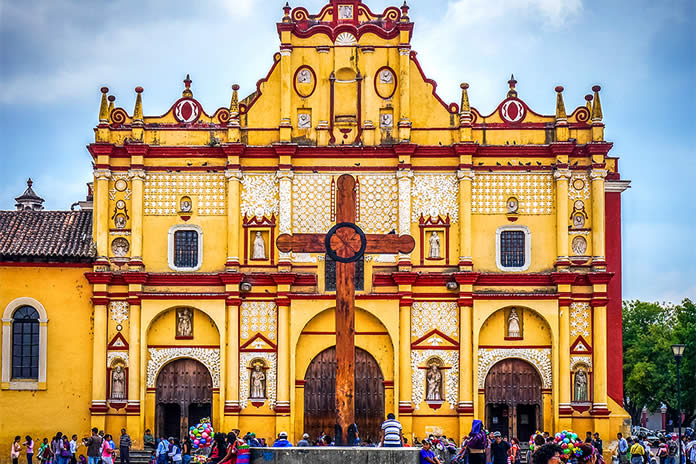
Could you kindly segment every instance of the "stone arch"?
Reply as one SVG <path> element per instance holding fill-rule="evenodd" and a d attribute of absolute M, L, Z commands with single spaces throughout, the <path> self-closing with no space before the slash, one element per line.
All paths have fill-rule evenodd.
<path fill-rule="evenodd" d="M 10 389 L 15 389 L 20 390 L 24 389 L 35 390 L 43 386 L 45 387 L 47 367 L 47 347 L 48 319 L 47 312 L 43 305 L 36 299 L 29 297 L 19 297 L 10 302 L 4 309 L 2 319 L 2 370 L 0 374 L 0 378 L 2 382 L 10 385 Z M 11 345 L 13 316 L 16 310 L 24 306 L 29 306 L 35 309 L 39 315 L 39 345 L 38 378 L 34 381 L 11 381 L 11 355 L 12 349 Z"/>
<path fill-rule="evenodd" d="M 296 350 L 296 367 L 295 374 L 298 379 L 303 378 L 311 362 L 319 353 L 328 348 L 335 345 L 335 308 L 331 307 L 313 315 L 304 325 L 295 344 Z M 385 379 L 394 377 L 394 347 L 392 338 L 383 322 L 373 313 L 363 308 L 356 307 L 356 334 L 355 343 L 357 347 L 365 350 L 373 356 L 381 367 Z M 369 343 L 361 337 L 361 332 L 368 332 L 370 337 Z M 311 335 L 312 343 L 305 343 Z M 359 326 L 366 324 L 368 331 Z M 388 365 L 393 368 L 387 370 Z M 330 330 L 325 329 L 330 326 Z"/>
<path fill-rule="evenodd" d="M 213 314 L 205 309 L 190 305 L 182 304 L 177 304 L 165 308 L 158 312 L 147 322 L 144 334 L 147 338 L 149 344 L 158 344 L 151 341 L 152 330 L 166 318 L 171 316 L 176 317 L 176 309 L 185 307 L 193 310 L 194 318 L 194 338 L 196 338 L 196 329 L 200 328 L 200 316 L 204 316 L 201 321 L 209 323 L 215 330 L 217 337 L 214 344 L 219 345 L 220 337 L 220 328 L 217 323 Z M 174 322 L 170 327 L 174 328 Z M 171 340 L 175 337 L 172 335 Z"/>
<path fill-rule="evenodd" d="M 552 345 L 553 333 L 552 326 L 544 315 L 532 307 L 521 305 L 507 305 L 496 309 L 486 316 L 479 329 L 478 345 L 501 345 L 500 340 L 507 339 L 507 316 L 514 307 L 521 319 L 522 329 L 522 335 L 521 339 L 532 345 Z M 519 343 L 511 342 L 511 346 L 515 346 Z"/>

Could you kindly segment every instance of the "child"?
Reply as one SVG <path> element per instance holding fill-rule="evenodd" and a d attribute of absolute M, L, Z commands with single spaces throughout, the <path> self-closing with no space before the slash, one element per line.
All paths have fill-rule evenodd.
<path fill-rule="evenodd" d="M 102 461 L 106 464 L 113 464 L 113 457 L 114 449 L 110 442 L 112 435 L 106 434 L 103 441 L 102 450 Z"/>

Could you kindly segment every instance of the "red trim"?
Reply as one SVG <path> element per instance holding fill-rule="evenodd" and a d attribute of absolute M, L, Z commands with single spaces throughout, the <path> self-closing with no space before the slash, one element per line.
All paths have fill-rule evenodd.
<path fill-rule="evenodd" d="M 221 345 L 152 345 L 148 344 L 146 348 L 177 348 L 181 347 L 190 348 L 208 348 L 219 349 Z"/>
<path fill-rule="evenodd" d="M 275 53 L 273 56 L 273 64 L 265 77 L 257 81 L 255 95 L 252 101 L 247 105 L 240 104 L 240 114 L 244 114 L 248 113 L 251 108 L 262 95 L 261 88 L 262 84 L 268 81 L 271 75 L 279 63 L 281 59 L 280 53 Z M 277 128 L 272 129 L 277 131 Z"/>
<path fill-rule="evenodd" d="M 0 261 L 0 267 L 55 267 L 78 268 L 92 268 L 94 264 L 91 261 L 87 262 L 51 262 L 53 261 L 45 262 L 34 262 L 12 261 Z"/>
<path fill-rule="evenodd" d="M 445 242 L 445 257 L 444 255 L 445 266 L 449 266 L 450 244 L 450 218 L 448 213 L 444 219 L 438 215 L 435 220 L 431 215 L 426 220 L 421 212 L 419 220 L 420 238 L 420 264 L 424 265 L 425 260 L 424 256 L 425 246 L 425 229 L 428 228 L 444 228 Z M 436 260 L 443 260 L 443 258 L 437 258 Z M 430 260 L 435 260 L 432 258 L 426 258 Z"/>
<path fill-rule="evenodd" d="M 377 95 L 381 98 L 386 100 L 392 98 L 397 88 L 398 84 L 398 78 L 396 73 L 391 67 L 387 66 L 381 66 L 376 72 L 374 78 L 374 88 Z M 380 93 L 378 85 L 378 80 L 380 72 L 386 69 L 390 71 L 394 79 L 393 86 L 392 90 L 390 94 L 385 96 Z"/>
<path fill-rule="evenodd" d="M 617 192 L 606 192 L 605 197 L 605 249 L 608 272 L 613 273 L 614 277 L 609 282 L 607 288 L 608 300 L 606 314 L 607 381 L 607 395 L 620 405 L 623 405 L 622 313 L 622 247 L 621 224 L 621 194 Z"/>
<path fill-rule="evenodd" d="M 458 349 L 459 345 L 458 341 L 448 336 L 437 329 L 434 329 L 424 335 L 411 343 L 411 349 L 429 349 L 433 347 L 422 345 L 424 346 L 418 346 L 418 345 L 432 336 L 437 335 L 444 339 L 454 346 L 448 347 L 441 347 L 438 349 Z"/>
<path fill-rule="evenodd" d="M 541 349 L 552 348 L 552 345 L 524 345 L 521 344 L 517 345 L 479 345 L 478 348 L 489 349 L 503 349 L 518 348 Z"/>
<path fill-rule="evenodd" d="M 128 350 L 129 346 L 129 345 L 125 338 L 124 337 L 121 332 L 117 332 L 117 333 L 112 339 L 107 346 L 107 351 L 112 350 Z M 121 341 L 123 344 L 123 346 L 116 346 L 116 341 Z"/>
<path fill-rule="evenodd" d="M 571 346 L 570 349 L 571 354 L 592 354 L 592 347 L 582 336 L 578 336 Z M 581 343 L 588 349 L 584 350 L 578 350 L 577 346 Z"/>
<path fill-rule="evenodd" d="M 316 89 L 317 83 L 317 79 L 316 74 L 312 67 L 308 65 L 303 65 L 298 67 L 294 75 L 293 80 L 293 87 L 295 91 L 300 98 L 309 98 L 313 94 Z M 301 94 L 297 87 L 297 77 L 301 69 L 307 69 L 311 72 L 312 76 L 312 90 L 306 95 Z"/>
<path fill-rule="evenodd" d="M 259 352 L 275 352 L 277 349 L 277 345 L 276 345 L 261 333 L 257 333 L 257 334 L 239 347 L 240 352 L 252 351 Z M 263 340 L 267 345 L 271 347 L 270 349 L 264 349 L 246 348 L 255 342 L 253 341 L 257 340 L 257 339 Z"/>
<path fill-rule="evenodd" d="M 428 84 L 432 85 L 432 94 L 435 98 L 449 113 L 456 114 L 459 112 L 459 108 L 457 104 L 453 103 L 447 105 L 437 93 L 436 91 L 437 87 L 437 82 L 432 79 L 428 79 L 425 74 L 417 58 L 417 52 L 411 51 L 409 55 L 410 59 L 414 62 L 420 74 L 422 79 Z"/>

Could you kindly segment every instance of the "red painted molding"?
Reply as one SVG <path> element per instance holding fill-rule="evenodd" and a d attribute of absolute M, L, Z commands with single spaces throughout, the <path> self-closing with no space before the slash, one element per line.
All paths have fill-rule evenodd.
<path fill-rule="evenodd" d="M 437 329 L 433 329 L 416 340 L 411 343 L 411 349 L 429 349 L 433 347 L 423 345 L 419 346 L 419 344 L 431 337 L 431 336 L 436 335 L 442 338 L 453 345 L 449 347 L 439 347 L 439 349 L 459 349 L 459 342 L 443 333 Z"/>
<path fill-rule="evenodd" d="M 399 414 L 410 414 L 414 412 L 415 408 L 412 406 L 399 405 L 398 412 L 399 410 Z"/>
<path fill-rule="evenodd" d="M 224 414 L 227 415 L 233 415 L 238 413 L 241 412 L 242 408 L 240 406 L 236 405 L 232 406 L 233 405 L 225 405 L 224 408 Z"/>
<path fill-rule="evenodd" d="M 107 272 L 85 272 L 85 276 L 90 284 L 109 284 L 112 278 L 111 273 Z"/>
<path fill-rule="evenodd" d="M 148 278 L 148 274 L 144 272 L 127 272 L 121 275 L 125 282 L 129 284 L 144 284 Z"/>
<path fill-rule="evenodd" d="M 391 276 L 392 280 L 398 285 L 412 285 L 419 277 L 418 273 L 408 272 L 394 272 Z"/>
<path fill-rule="evenodd" d="M 479 345 L 478 348 L 489 349 L 503 349 L 518 348 L 541 349 L 545 349 L 552 348 L 552 345 L 533 345 L 517 344 L 515 345 Z"/>
<path fill-rule="evenodd" d="M 458 406 L 456 409 L 457 413 L 465 415 L 470 415 L 474 413 L 474 409 L 473 406 L 463 406 L 465 407 Z"/>
<path fill-rule="evenodd" d="M 241 352 L 248 351 L 262 351 L 275 352 L 277 349 L 277 345 L 275 344 L 261 333 L 257 333 L 257 334 L 242 345 L 238 348 Z M 262 339 L 271 349 L 263 349 L 247 348 L 252 344 L 258 339 Z"/>
<path fill-rule="evenodd" d="M 456 282 L 461 285 L 471 285 L 477 282 L 481 278 L 482 274 L 474 272 L 455 272 L 453 275 Z"/>
<path fill-rule="evenodd" d="M 37 261 L 33 262 L 15 261 L 0 261 L 0 267 L 47 267 L 54 268 L 52 267 L 79 268 L 92 268 L 93 264 L 91 261 L 87 262 L 63 262 L 53 261 L 41 262 Z"/>
<path fill-rule="evenodd" d="M 114 350 L 128 350 L 129 345 L 124 337 L 121 332 L 118 332 L 112 339 L 107 346 L 107 351 Z M 115 342 L 120 341 L 123 345 L 118 347 Z"/>
<path fill-rule="evenodd" d="M 290 413 L 291 409 L 290 406 L 284 406 L 276 405 L 275 410 L 275 412 L 280 414 L 285 413 Z"/>

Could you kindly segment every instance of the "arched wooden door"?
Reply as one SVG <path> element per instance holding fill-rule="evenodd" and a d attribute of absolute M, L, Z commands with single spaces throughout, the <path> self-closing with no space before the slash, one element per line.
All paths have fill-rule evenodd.
<path fill-rule="evenodd" d="M 316 439 L 322 431 L 331 436 L 334 436 L 334 427 L 336 423 L 335 400 L 336 351 L 335 347 L 331 347 L 318 354 L 310 364 L 305 375 L 304 398 L 304 432 L 308 433 L 312 439 Z M 376 360 L 366 351 L 356 347 L 355 374 L 355 416 L 360 438 L 364 442 L 368 439 L 375 441 L 379 438 L 381 424 L 384 419 L 384 379 Z"/>
<path fill-rule="evenodd" d="M 157 436 L 168 436 L 181 437 L 186 436 L 189 426 L 194 425 L 203 417 L 210 417 L 212 412 L 212 378 L 207 368 L 201 363 L 193 359 L 180 359 L 171 362 L 164 366 L 158 375 L 156 383 L 156 425 L 155 429 Z"/>
<path fill-rule="evenodd" d="M 538 372 L 532 365 L 525 361 L 518 359 L 505 359 L 494 365 L 487 375 L 485 383 L 486 424 L 490 431 L 499 431 L 504 435 L 510 437 L 518 437 L 523 441 L 533 434 L 542 424 L 542 383 Z"/>

